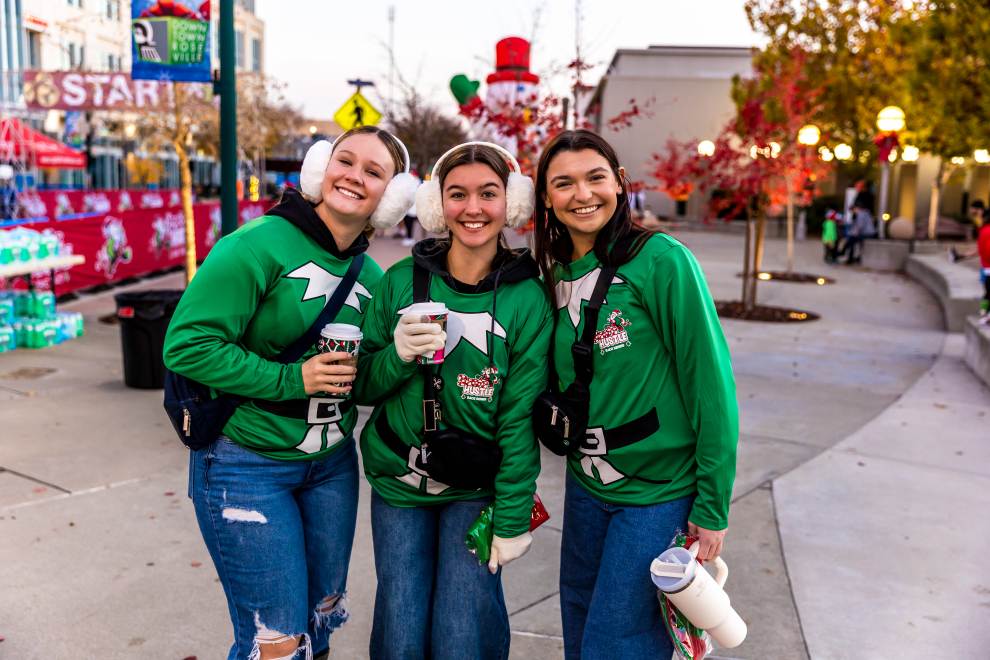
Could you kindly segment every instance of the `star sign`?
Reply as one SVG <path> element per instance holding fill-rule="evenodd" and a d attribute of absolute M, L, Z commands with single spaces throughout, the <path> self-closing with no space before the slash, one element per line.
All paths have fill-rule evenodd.
<path fill-rule="evenodd" d="M 601 271 L 600 267 L 591 271 L 585 275 L 575 280 L 558 282 L 555 288 L 555 294 L 558 310 L 566 305 L 573 325 L 576 329 L 580 321 L 580 317 L 582 302 L 590 300 Z M 617 276 L 612 279 L 612 284 L 625 282 Z"/>
<path fill-rule="evenodd" d="M 288 278 L 308 280 L 302 301 L 325 297 L 324 305 L 328 302 L 343 278 L 336 276 L 311 261 L 284 276 Z M 344 304 L 353 308 L 360 313 L 361 309 L 358 294 L 371 299 L 371 293 L 357 280 L 345 300 Z"/>

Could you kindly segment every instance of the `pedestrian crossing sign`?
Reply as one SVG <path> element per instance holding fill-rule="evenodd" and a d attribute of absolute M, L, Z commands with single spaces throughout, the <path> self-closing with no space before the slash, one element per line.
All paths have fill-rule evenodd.
<path fill-rule="evenodd" d="M 345 131 L 361 126 L 376 125 L 382 118 L 381 113 L 359 92 L 355 92 L 338 110 L 333 117 L 334 121 Z"/>

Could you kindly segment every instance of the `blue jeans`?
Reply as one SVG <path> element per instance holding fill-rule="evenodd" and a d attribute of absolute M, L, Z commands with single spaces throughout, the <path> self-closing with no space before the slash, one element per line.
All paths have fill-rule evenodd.
<path fill-rule="evenodd" d="M 610 658 L 644 658 L 670 659 L 673 647 L 661 615 L 656 589 L 651 580 L 649 570 L 652 560 L 665 550 L 678 530 L 685 530 L 694 496 L 648 506 L 628 506 L 608 504 L 592 496 L 567 473 L 560 567 L 560 598 L 566 660 Z"/>
<path fill-rule="evenodd" d="M 376 569 L 378 581 L 370 646 L 371 660 L 464 660 L 503 660 L 508 657 L 510 634 L 500 575 L 493 575 L 467 550 L 464 541 L 467 530 L 490 500 L 459 501 L 437 506 L 408 508 L 392 507 L 373 491 L 371 505 L 372 527 Z"/>
<path fill-rule="evenodd" d="M 305 658 L 306 652 L 320 653 L 328 649 L 330 633 L 347 620 L 345 587 L 356 521 L 358 493 L 357 459 L 353 439 L 326 459 L 294 462 L 266 458 L 221 436 L 212 446 L 191 453 L 189 489 L 203 538 L 215 565 L 226 596 L 235 638 L 227 659 L 247 660 L 261 643 L 286 641 L 291 636 L 302 636 L 297 656 Z"/>

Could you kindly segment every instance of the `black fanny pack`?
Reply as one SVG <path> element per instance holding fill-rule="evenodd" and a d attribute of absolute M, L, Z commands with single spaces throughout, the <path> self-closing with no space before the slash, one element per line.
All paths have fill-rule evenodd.
<path fill-rule="evenodd" d="M 559 380 L 555 365 L 552 348 L 549 356 L 550 374 L 549 389 L 538 396 L 533 407 L 533 426 L 535 435 L 548 450 L 562 456 L 576 452 L 585 439 L 589 417 L 590 397 L 590 386 L 593 375 L 593 353 L 594 335 L 597 327 L 599 312 L 607 291 L 615 275 L 616 268 L 602 267 L 590 299 L 584 311 L 584 327 L 579 339 L 573 343 L 571 349 L 575 374 L 574 382 L 560 393 L 558 384 Z M 554 331 L 556 327 L 556 312 L 554 318 Z"/>
<path fill-rule="evenodd" d="M 419 365 L 424 379 L 423 410 L 424 417 L 423 434 L 417 467 L 434 480 L 455 488 L 467 490 L 490 489 L 494 487 L 494 482 L 502 461 L 502 452 L 496 441 L 484 439 L 457 428 L 440 428 L 443 414 L 438 394 L 442 381 L 435 372 L 433 365 Z M 428 302 L 429 296 L 430 272 L 418 265 L 413 266 L 413 302 Z"/>
<path fill-rule="evenodd" d="M 190 449 L 197 450 L 208 446 L 216 440 L 238 407 L 248 399 L 225 393 L 212 397 L 211 387 L 166 369 L 164 384 L 164 409 L 181 442 Z M 345 301 L 358 277 L 364 261 L 364 253 L 354 256 L 346 273 L 320 314 L 308 330 L 273 359 L 284 364 L 297 362 L 315 344 L 324 325 L 333 321 Z"/>

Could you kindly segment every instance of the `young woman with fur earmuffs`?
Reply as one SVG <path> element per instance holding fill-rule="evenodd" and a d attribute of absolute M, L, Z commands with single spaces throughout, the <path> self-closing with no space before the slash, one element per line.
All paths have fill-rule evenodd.
<path fill-rule="evenodd" d="M 203 385 L 244 399 L 212 445 L 191 452 L 189 488 L 200 528 L 223 585 L 234 630 L 229 660 L 326 656 L 331 632 L 346 620 L 346 579 L 355 527 L 358 495 L 357 458 L 353 436 L 358 411 L 338 396 L 350 391 L 356 368 L 340 363 L 352 357 L 342 352 L 319 354 L 304 335 L 317 324 L 340 283 L 354 281 L 333 321 L 360 326 L 383 270 L 365 255 L 371 230 L 395 226 L 414 199 L 418 181 L 410 175 L 406 148 L 390 133 L 374 127 L 364 127 L 344 133 L 334 144 L 322 140 L 311 147 L 302 165 L 300 192 L 288 188 L 277 206 L 218 242 L 183 295 L 167 333 L 164 355 L 167 368 Z M 298 341 L 306 352 L 296 362 L 282 353 Z"/>
<path fill-rule="evenodd" d="M 508 653 L 510 635 L 499 568 L 524 554 L 531 544 L 530 519 L 540 455 L 531 425 L 532 403 L 546 385 L 551 310 L 540 285 L 538 267 L 527 249 L 509 250 L 501 235 L 503 227 L 519 227 L 532 216 L 534 186 L 508 151 L 489 143 L 465 143 L 440 157 L 429 180 L 417 192 L 417 215 L 428 232 L 449 231 L 448 237 L 416 243 L 412 254 L 386 271 L 367 315 L 355 394 L 358 402 L 376 406 L 360 438 L 364 470 L 372 486 L 372 526 L 378 582 L 370 654 L 374 660 L 396 658 L 505 659 Z M 494 500 L 494 534 L 488 566 L 482 565 L 465 549 L 465 533 L 484 507 Z M 447 311 L 446 330 L 407 310 L 415 302 L 444 303 Z M 444 350 L 442 364 L 418 365 L 418 357 Z"/>

